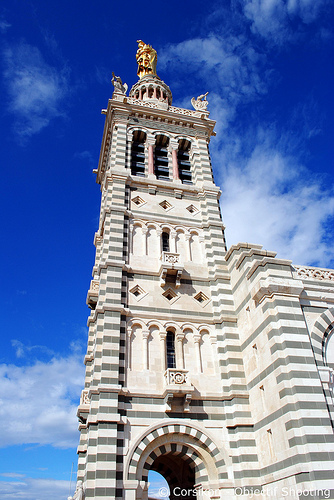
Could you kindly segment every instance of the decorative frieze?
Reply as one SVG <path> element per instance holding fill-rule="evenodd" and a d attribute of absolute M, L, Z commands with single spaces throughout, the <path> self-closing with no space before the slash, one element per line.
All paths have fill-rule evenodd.
<path fill-rule="evenodd" d="M 210 114 L 207 112 L 190 110 L 177 107 L 169 106 L 167 111 L 174 113 L 194 117 L 201 118 L 204 114 L 208 116 Z M 137 99 L 130 97 L 127 98 L 127 103 L 140 106 L 147 107 L 153 109 L 163 109 L 163 103 L 155 101 L 145 101 Z"/>
<path fill-rule="evenodd" d="M 297 276 L 303 279 L 310 279 L 321 280 L 334 281 L 334 271 L 332 270 L 314 267 L 298 266 L 294 266 L 294 267 L 296 271 L 296 276 Z"/>

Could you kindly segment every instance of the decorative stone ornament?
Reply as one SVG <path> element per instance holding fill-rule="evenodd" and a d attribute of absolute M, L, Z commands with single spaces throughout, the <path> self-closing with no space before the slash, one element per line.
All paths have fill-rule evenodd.
<path fill-rule="evenodd" d="M 128 86 L 125 82 L 123 85 L 121 77 L 115 76 L 114 72 L 112 72 L 112 75 L 113 77 L 111 81 L 113 83 L 114 87 L 114 92 L 120 94 L 125 95 L 128 89 Z"/>
<path fill-rule="evenodd" d="M 197 99 L 194 98 L 194 96 L 191 100 L 191 102 L 195 110 L 200 111 L 206 111 L 208 104 L 208 102 L 206 98 L 209 92 L 206 92 L 206 93 L 197 97 Z"/>

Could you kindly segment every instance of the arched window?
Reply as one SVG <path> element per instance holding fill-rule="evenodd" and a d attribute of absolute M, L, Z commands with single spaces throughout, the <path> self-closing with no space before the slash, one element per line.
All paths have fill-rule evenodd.
<path fill-rule="evenodd" d="M 155 169 L 154 171 L 157 178 L 163 180 L 169 180 L 168 152 L 169 137 L 163 135 L 159 135 L 156 137 L 155 154 Z"/>
<path fill-rule="evenodd" d="M 189 152 L 191 145 L 189 141 L 185 139 L 181 139 L 179 142 L 179 147 L 177 157 L 178 157 L 179 177 L 183 184 L 192 184 L 191 164 L 190 163 Z"/>
<path fill-rule="evenodd" d="M 142 131 L 138 130 L 134 131 L 131 149 L 131 174 L 138 176 L 145 176 L 145 147 L 146 133 Z"/>
<path fill-rule="evenodd" d="M 169 331 L 167 333 L 166 342 L 166 346 L 167 364 L 167 368 L 174 368 L 176 367 L 175 354 L 175 336 L 173 332 Z"/>
<path fill-rule="evenodd" d="M 165 252 L 169 252 L 169 233 L 165 232 L 163 232 L 162 235 L 162 251 Z"/>

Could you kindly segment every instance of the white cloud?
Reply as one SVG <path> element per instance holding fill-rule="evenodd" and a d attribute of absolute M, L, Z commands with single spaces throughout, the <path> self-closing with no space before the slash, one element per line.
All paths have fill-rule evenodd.
<path fill-rule="evenodd" d="M 159 53 L 159 67 L 164 68 L 168 66 L 171 75 L 174 67 L 181 68 L 187 75 L 191 85 L 191 74 L 197 74 L 193 91 L 197 90 L 199 94 L 206 89 L 210 80 L 210 87 L 214 86 L 224 98 L 230 108 L 234 109 L 238 103 L 254 99 L 258 96 L 266 92 L 266 85 L 259 75 L 259 69 L 265 61 L 265 56 L 254 50 L 243 36 L 229 36 L 225 38 L 212 35 L 206 38 L 198 38 L 185 41 L 178 44 L 170 45 Z M 175 76 L 181 72 L 174 72 Z M 183 85 L 183 79 L 180 85 Z"/>
<path fill-rule="evenodd" d="M 261 244 L 268 250 L 276 251 L 279 257 L 290 259 L 296 264 L 313 264 L 328 267 L 334 258 L 334 250 L 331 244 L 333 234 L 328 233 L 330 225 L 334 218 L 334 194 L 333 187 L 325 184 L 324 180 L 315 177 L 282 147 L 273 143 L 271 135 L 262 131 L 262 138 L 255 142 L 251 154 L 247 157 L 238 152 L 234 159 L 226 164 L 226 156 L 219 152 L 214 155 L 216 165 L 224 165 L 218 171 L 216 167 L 216 178 L 222 189 L 221 203 L 224 220 L 227 227 L 226 233 L 228 246 L 240 241 Z M 241 146 L 240 150 L 246 149 Z"/>
<path fill-rule="evenodd" d="M 78 444 L 79 435 L 77 429 L 78 423 L 76 413 L 79 396 L 83 387 L 84 368 L 82 356 L 75 352 L 66 357 L 60 358 L 55 357 L 50 361 L 45 363 L 38 361 L 31 366 L 0 365 L 0 420 L 1 446 L 6 446 L 18 444 L 37 443 L 41 445 L 49 444 L 55 447 L 64 448 L 72 447 Z"/>
<path fill-rule="evenodd" d="M 317 118 L 316 103 L 300 104 L 294 113 L 291 109 L 291 125 L 294 130 L 290 132 L 288 123 L 278 138 L 272 131 L 276 127 L 271 124 L 261 125 L 259 113 L 245 115 L 246 106 L 260 100 L 266 92 L 269 85 L 270 69 L 264 56 L 252 48 L 250 40 L 246 41 L 241 35 L 237 37 L 228 35 L 225 39 L 220 37 L 197 38 L 167 47 L 160 55 L 159 62 L 171 71 L 175 65 L 183 67 L 179 83 L 183 89 L 184 73 L 193 84 L 187 87 L 188 96 L 182 98 L 182 104 L 186 106 L 197 89 L 198 94 L 210 90 L 208 98 L 211 117 L 217 119 L 217 137 L 211 141 L 211 149 L 216 183 L 222 187 L 222 212 L 227 228 L 227 245 L 243 241 L 260 244 L 297 264 L 315 264 L 329 267 L 334 256 L 329 231 L 334 213 L 333 187 L 326 180 L 312 176 L 299 159 L 303 154 L 307 156 L 307 139 L 321 132 L 321 124 Z M 265 11 L 268 18 L 273 15 L 277 22 L 286 15 L 286 6 L 276 0 L 258 2 L 252 3 Z M 306 12 L 307 2 L 298 2 L 299 7 L 289 2 L 290 12 Z M 240 111 L 244 115 L 237 120 Z M 298 126 L 300 134 L 296 138 Z"/>
<path fill-rule="evenodd" d="M 296 37 L 299 29 L 302 28 L 302 24 L 308 24 L 315 21 L 328 3 L 327 0 L 241 0 L 244 13 L 247 19 L 251 21 L 251 27 L 253 32 L 258 33 L 276 43 L 283 43 Z M 293 30 L 290 22 L 297 22 Z"/>
<path fill-rule="evenodd" d="M 2 18 L 0 18 L 0 30 L 2 33 L 6 33 L 6 32 L 11 26 L 12 25 L 7 22 L 7 21 Z"/>
<path fill-rule="evenodd" d="M 53 118 L 64 115 L 62 104 L 68 90 L 68 76 L 65 68 L 60 69 L 52 66 L 47 63 L 38 49 L 26 43 L 22 43 L 8 47 L 4 51 L 4 78 L 10 99 L 8 109 L 15 117 L 15 132 L 22 138 L 26 138 L 38 132 L 48 125 Z"/>
<path fill-rule="evenodd" d="M 83 150 L 85 151 L 77 152 L 74 154 L 74 158 L 81 160 L 87 160 L 90 164 L 94 164 L 96 161 L 96 159 L 92 152 L 91 152 L 87 150 Z"/>
<path fill-rule="evenodd" d="M 15 339 L 14 338 L 11 342 L 12 346 L 16 349 L 15 353 L 17 358 L 22 358 L 26 356 L 27 355 L 31 356 L 32 352 L 35 351 L 40 351 L 44 353 L 50 355 L 54 353 L 48 348 L 46 346 L 40 345 L 27 346 L 20 341 Z"/>
<path fill-rule="evenodd" d="M 25 478 L 18 481 L 0 481 L 0 496 L 1 500 L 11 500 L 15 499 L 22 500 L 63 500 L 68 497 L 70 484 L 69 481 L 49 479 L 41 479 Z M 73 494 L 72 490 L 71 494 Z"/>

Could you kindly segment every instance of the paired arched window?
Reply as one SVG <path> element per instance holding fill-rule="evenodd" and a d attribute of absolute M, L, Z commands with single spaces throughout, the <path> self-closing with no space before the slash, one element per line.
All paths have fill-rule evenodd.
<path fill-rule="evenodd" d="M 157 179 L 164 180 L 169 180 L 169 155 L 168 151 L 169 145 L 169 137 L 159 133 L 156 137 L 154 152 L 150 153 L 155 157 L 150 161 L 154 162 L 154 173 Z M 146 133 L 140 129 L 133 132 L 131 148 L 131 175 L 141 176 L 145 176 L 145 151 Z M 192 184 L 192 178 L 190 156 L 190 152 L 191 144 L 189 140 L 185 139 L 180 139 L 177 154 L 177 158 L 179 178 L 183 184 Z"/>

